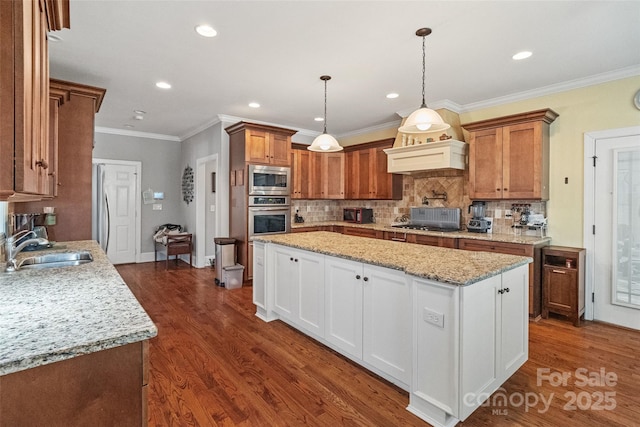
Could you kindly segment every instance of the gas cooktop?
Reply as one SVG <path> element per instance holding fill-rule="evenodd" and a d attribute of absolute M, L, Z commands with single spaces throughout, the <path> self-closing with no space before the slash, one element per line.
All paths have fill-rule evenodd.
<path fill-rule="evenodd" d="M 394 225 L 391 227 L 398 228 L 409 229 L 426 231 L 447 232 L 456 232 L 461 230 L 457 228 L 447 228 L 437 227 L 420 224 L 414 224 L 409 223 L 405 224 Z"/>

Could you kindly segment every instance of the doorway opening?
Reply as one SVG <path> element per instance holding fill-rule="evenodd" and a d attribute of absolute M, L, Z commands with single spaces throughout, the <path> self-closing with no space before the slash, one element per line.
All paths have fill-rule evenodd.
<path fill-rule="evenodd" d="M 212 265 L 215 255 L 215 251 L 214 238 L 221 229 L 219 209 L 220 207 L 220 180 L 218 176 L 218 154 L 214 154 L 209 156 L 198 159 L 196 165 L 196 241 L 196 258 L 195 265 L 199 268 L 206 267 Z"/>

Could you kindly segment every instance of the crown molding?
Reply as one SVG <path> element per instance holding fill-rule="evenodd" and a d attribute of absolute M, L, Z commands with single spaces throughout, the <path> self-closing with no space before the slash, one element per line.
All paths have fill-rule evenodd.
<path fill-rule="evenodd" d="M 539 97 L 591 86 L 640 75 L 640 65 L 625 68 L 584 78 L 572 80 L 522 92 L 468 104 L 464 104 L 462 112 L 469 112 L 482 109 L 516 102 Z"/>
<path fill-rule="evenodd" d="M 428 108 L 435 110 L 442 109 L 446 109 L 455 113 L 460 113 L 465 111 L 463 106 L 452 101 L 448 99 L 445 99 L 429 103 Z M 418 108 L 414 108 L 410 109 L 406 109 L 395 112 L 402 118 L 405 118 Z"/>
<path fill-rule="evenodd" d="M 401 124 L 401 120 L 399 119 L 393 121 L 384 123 L 361 129 L 341 134 L 336 136 L 337 139 L 351 137 L 359 135 L 392 128 L 397 128 Z"/>
<path fill-rule="evenodd" d="M 96 126 L 94 129 L 96 133 L 109 134 L 119 135 L 153 139 L 159 140 L 163 140 L 175 142 L 179 142 L 181 141 L 179 137 L 170 135 L 160 134 L 126 130 L 113 128 L 104 127 L 100 127 Z"/>

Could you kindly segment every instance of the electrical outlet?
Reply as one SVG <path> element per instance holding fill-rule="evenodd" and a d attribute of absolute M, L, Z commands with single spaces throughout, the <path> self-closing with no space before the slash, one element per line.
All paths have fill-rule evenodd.
<path fill-rule="evenodd" d="M 502 210 L 500 209 L 495 209 L 494 212 L 494 218 L 498 219 L 501 218 L 502 218 Z"/>
<path fill-rule="evenodd" d="M 427 322 L 435 325 L 441 327 L 439 328 L 444 328 L 444 314 L 431 310 L 427 308 L 424 308 L 423 313 L 423 319 Z"/>
<path fill-rule="evenodd" d="M 325 205 L 325 210 L 324 208 L 325 212 L 328 212 L 330 208 L 329 207 L 328 205 Z"/>
<path fill-rule="evenodd" d="M 399 209 L 398 207 L 394 207 L 393 210 L 394 214 L 399 214 Z"/>
<path fill-rule="evenodd" d="M 307 205 L 306 210 L 307 212 L 311 212 L 311 206 L 309 205 Z"/>
<path fill-rule="evenodd" d="M 513 214 L 512 215 L 512 211 L 507 209 L 506 211 L 505 209 L 505 218 L 512 218 Z"/>
<path fill-rule="evenodd" d="M 156 211 L 162 210 L 162 204 L 153 204 L 152 206 L 152 210 L 158 210 Z"/>

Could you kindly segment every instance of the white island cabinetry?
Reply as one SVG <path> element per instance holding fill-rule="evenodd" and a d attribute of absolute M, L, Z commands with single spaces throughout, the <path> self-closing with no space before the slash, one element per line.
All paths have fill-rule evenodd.
<path fill-rule="evenodd" d="M 300 235 L 280 235 L 256 240 L 254 291 L 258 317 L 267 321 L 280 319 L 411 393 L 407 410 L 435 426 L 452 426 L 465 419 L 523 365 L 528 356 L 528 265 L 530 258 L 510 255 L 463 251 L 318 232 Z M 470 264 L 474 268 L 459 268 Z"/>

